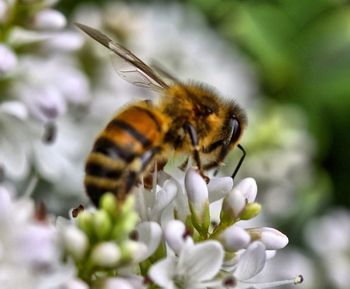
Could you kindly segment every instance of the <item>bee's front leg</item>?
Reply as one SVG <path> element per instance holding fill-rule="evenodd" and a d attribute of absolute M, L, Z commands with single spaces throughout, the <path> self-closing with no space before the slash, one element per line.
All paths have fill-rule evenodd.
<path fill-rule="evenodd" d="M 186 123 L 184 126 L 184 128 L 185 132 L 189 134 L 191 141 L 192 148 L 193 158 L 197 166 L 199 173 L 204 179 L 207 182 L 205 183 L 209 183 L 210 179 L 207 175 L 204 174 L 199 151 L 200 151 L 198 137 L 197 133 L 195 129 L 190 123 Z"/>

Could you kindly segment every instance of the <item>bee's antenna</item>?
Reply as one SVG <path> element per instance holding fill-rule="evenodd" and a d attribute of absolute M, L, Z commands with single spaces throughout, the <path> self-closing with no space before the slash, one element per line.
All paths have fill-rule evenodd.
<path fill-rule="evenodd" d="M 236 166 L 236 167 L 232 175 L 232 176 L 233 181 L 240 168 L 245 158 L 246 154 L 246 152 L 244 148 L 239 144 L 236 146 L 241 150 L 243 154 L 238 163 Z"/>

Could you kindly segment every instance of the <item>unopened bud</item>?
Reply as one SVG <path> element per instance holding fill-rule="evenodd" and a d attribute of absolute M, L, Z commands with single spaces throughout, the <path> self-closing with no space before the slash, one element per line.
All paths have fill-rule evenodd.
<path fill-rule="evenodd" d="M 104 267 L 108 267 L 110 268 L 116 266 L 121 257 L 121 253 L 119 248 L 115 243 L 111 242 L 105 242 L 97 245 L 93 250 L 91 254 L 91 259 L 94 264 L 98 266 Z"/>

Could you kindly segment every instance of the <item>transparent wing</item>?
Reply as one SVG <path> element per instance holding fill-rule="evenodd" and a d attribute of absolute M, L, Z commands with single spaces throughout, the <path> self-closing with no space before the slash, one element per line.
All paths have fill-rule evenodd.
<path fill-rule="evenodd" d="M 118 74 L 124 79 L 130 82 L 135 85 L 139 86 L 158 90 L 166 88 L 169 86 L 155 73 L 155 71 L 130 51 L 112 40 L 107 36 L 101 32 L 95 29 L 85 25 L 76 22 L 76 26 L 102 45 L 106 47 L 130 65 L 130 68 L 125 68 L 117 69 Z"/>
<path fill-rule="evenodd" d="M 112 65 L 115 70 L 121 78 L 134 85 L 140 87 L 150 89 L 154 91 L 159 92 L 163 90 L 165 86 L 160 86 L 160 84 L 151 78 L 142 71 L 124 60 L 114 54 L 110 54 Z"/>

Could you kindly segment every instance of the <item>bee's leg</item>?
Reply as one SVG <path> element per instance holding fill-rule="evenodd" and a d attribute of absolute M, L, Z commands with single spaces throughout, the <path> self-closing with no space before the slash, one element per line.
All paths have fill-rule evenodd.
<path fill-rule="evenodd" d="M 147 171 L 147 172 L 143 178 L 143 183 L 145 188 L 148 189 L 152 189 L 154 184 L 153 183 L 153 173 L 155 172 L 155 168 L 157 168 L 158 171 L 163 169 L 166 164 L 166 161 L 161 160 L 157 160 L 151 167 L 149 171 Z"/>
<path fill-rule="evenodd" d="M 131 189 L 136 183 L 138 179 L 141 174 L 147 167 L 152 161 L 155 156 L 156 155 L 160 152 L 161 148 L 159 147 L 153 147 L 145 152 L 140 156 L 136 158 L 135 159 L 129 166 L 125 173 L 124 177 L 120 179 L 126 180 L 125 181 L 125 185 L 124 183 L 125 188 L 124 191 L 128 193 Z"/>
<path fill-rule="evenodd" d="M 187 123 L 184 126 L 185 131 L 189 134 L 191 141 L 193 153 L 193 157 L 196 164 L 197 164 L 198 170 L 200 174 L 205 180 L 208 183 L 210 179 L 209 178 L 209 177 L 204 174 L 201 162 L 199 151 L 198 137 L 196 132 L 194 128 L 191 124 Z"/>
<path fill-rule="evenodd" d="M 214 161 L 204 165 L 204 169 L 207 170 L 218 167 L 221 165 L 227 154 L 229 152 L 225 146 L 223 146 L 217 159 Z M 236 146 L 241 150 L 243 154 L 240 159 L 231 177 L 234 179 L 240 168 L 245 158 L 246 154 L 246 152 L 243 147 L 239 144 Z M 218 173 L 217 172 L 217 170 L 216 170 L 214 174 Z"/>
<path fill-rule="evenodd" d="M 186 168 L 188 164 L 189 160 L 188 156 L 185 161 L 178 167 L 180 170 L 185 171 Z"/>

